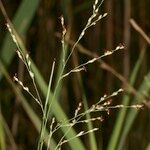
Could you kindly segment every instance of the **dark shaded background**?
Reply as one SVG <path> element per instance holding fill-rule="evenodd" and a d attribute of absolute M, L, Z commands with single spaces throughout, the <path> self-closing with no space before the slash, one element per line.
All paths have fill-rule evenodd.
<path fill-rule="evenodd" d="M 78 64 L 82 63 L 92 58 L 92 54 L 102 55 L 107 50 L 114 49 L 119 43 L 123 43 L 125 45 L 125 49 L 103 59 L 107 64 L 123 76 L 128 81 L 129 78 L 141 51 L 145 51 L 144 59 L 140 68 L 134 88 L 138 89 L 142 82 L 144 77 L 150 69 L 150 63 L 149 59 L 150 55 L 150 46 L 137 31 L 133 28 L 129 22 L 132 17 L 150 38 L 150 1 L 148 0 L 139 1 L 135 0 L 126 0 L 122 1 L 118 0 L 105 0 L 100 10 L 100 13 L 107 12 L 108 16 L 100 21 L 96 26 L 89 29 L 80 43 L 85 48 L 84 52 L 77 48 L 72 56 L 72 57 L 67 68 L 69 70 Z M 47 82 L 49 78 L 51 65 L 55 57 L 57 63 L 58 62 L 61 51 L 60 35 L 62 30 L 59 17 L 63 14 L 65 21 L 66 27 L 70 33 L 70 40 L 75 41 L 85 25 L 87 20 L 92 12 L 92 1 L 82 0 L 41 0 L 26 35 L 22 37 L 30 54 Z M 4 78 L 0 79 L 0 101 L 2 113 L 8 124 L 8 125 L 14 136 L 15 141 L 19 149 L 35 149 L 38 134 L 31 122 L 14 95 L 14 94 Z M 86 72 L 81 72 L 85 92 L 87 96 L 89 106 L 95 103 L 99 98 L 105 94 L 109 94 L 119 88 L 124 86 L 125 83 L 119 79 L 109 70 L 105 69 L 97 62 L 86 67 Z M 150 140 L 150 111 L 148 106 L 145 106 L 143 110 L 138 115 L 126 140 L 124 149 L 130 150 L 144 150 Z M 70 118 L 72 116 L 76 107 L 82 98 L 82 92 L 78 79 L 77 74 L 71 74 L 64 82 L 60 103 Z M 115 119 L 119 110 L 112 110 L 109 116 L 104 113 L 104 121 L 100 124 L 98 123 L 94 126 L 100 126 L 102 132 L 96 134 L 98 143 L 102 143 L 104 149 L 106 149 L 108 143 L 111 135 Z M 28 87 L 32 87 L 29 77 L 22 64 L 20 67 L 17 56 L 15 56 L 12 61 L 8 69 L 11 79 L 15 73 L 20 72 L 22 76 L 22 80 Z M 21 2 L 20 0 L 3 0 L 4 5 L 11 20 L 14 16 Z M 0 41 L 1 47 L 6 33 L 5 20 L 1 13 L 0 18 Z M 122 94 L 113 99 L 113 104 L 121 104 Z M 29 96 L 25 93 L 34 109 L 38 113 L 38 108 Z M 69 50 L 72 45 L 69 44 Z M 90 55 L 85 54 L 88 51 Z M 87 137 L 83 138 L 85 142 Z M 130 97 L 134 97 L 133 93 Z M 16 121 L 18 125 L 14 125 Z M 8 145 L 10 144 L 8 140 Z"/>

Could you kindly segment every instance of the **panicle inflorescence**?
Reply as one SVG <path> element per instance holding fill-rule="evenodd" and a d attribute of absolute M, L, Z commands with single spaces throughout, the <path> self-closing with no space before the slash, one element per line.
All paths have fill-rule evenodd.
<path fill-rule="evenodd" d="M 44 108 L 36 85 L 34 77 L 34 73 L 32 70 L 31 65 L 31 61 L 27 52 L 23 52 L 18 41 L 19 41 L 18 37 L 14 29 L 8 24 L 6 24 L 9 31 L 15 44 L 16 44 L 18 49 L 16 51 L 18 57 L 22 60 L 26 67 L 31 78 L 36 92 L 36 96 L 33 95 L 30 91 L 28 87 L 24 86 L 23 82 L 20 81 L 17 77 L 18 76 L 14 76 L 14 80 L 26 91 L 27 91 L 40 106 L 42 110 L 43 114 L 43 125 L 41 130 L 39 143 L 43 143 L 44 140 L 47 140 L 48 146 L 47 146 L 49 150 L 49 148 L 51 143 L 51 139 L 54 134 L 60 129 L 65 128 L 63 127 L 68 127 L 66 131 L 59 141 L 55 149 L 55 150 L 60 149 L 62 145 L 74 139 L 87 134 L 93 132 L 97 131 L 100 128 L 95 128 L 89 129 L 86 131 L 81 131 L 71 138 L 65 139 L 66 135 L 68 134 L 72 127 L 73 127 L 78 124 L 87 124 L 90 122 L 98 121 L 102 121 L 104 120 L 102 116 L 94 117 L 88 118 L 90 119 L 85 118 L 86 115 L 92 113 L 106 111 L 109 116 L 110 110 L 110 109 L 121 108 L 134 108 L 139 109 L 143 107 L 143 105 L 132 105 L 128 106 L 122 105 L 123 104 L 113 106 L 112 103 L 112 97 L 116 96 L 120 93 L 123 92 L 123 89 L 120 89 L 114 92 L 110 95 L 105 95 L 99 99 L 99 101 L 95 104 L 94 104 L 86 110 L 82 110 L 82 103 L 80 102 L 76 110 L 75 109 L 74 117 L 68 120 L 57 123 L 55 117 L 52 118 L 51 121 L 49 128 L 49 132 L 48 139 L 44 137 L 47 125 L 47 121 L 49 117 L 50 107 L 51 109 L 52 101 L 49 105 L 49 101 L 51 86 L 55 63 L 54 61 L 52 68 L 52 69 L 48 91 L 46 100 Z M 111 50 L 106 50 L 103 55 L 91 59 L 84 63 L 79 65 L 68 72 L 64 74 L 64 69 L 75 48 L 85 34 L 86 30 L 93 26 L 95 26 L 98 21 L 107 16 L 107 13 L 101 14 L 99 14 L 99 10 L 104 0 L 102 0 L 100 3 L 99 0 L 95 0 L 93 7 L 92 15 L 89 18 L 86 24 L 74 45 L 73 46 L 70 53 L 66 59 L 65 54 L 65 36 L 67 32 L 65 25 L 63 16 L 61 16 L 62 36 L 62 41 L 61 39 L 63 54 L 63 66 L 62 73 L 59 78 L 58 81 L 66 77 L 72 73 L 74 73 L 79 72 L 87 69 L 84 67 L 95 62 L 96 61 L 101 59 L 106 56 L 111 55 L 116 51 L 124 49 L 124 47 L 122 44 L 118 45 L 115 49 Z M 56 87 L 60 87 L 58 85 L 58 83 Z M 54 97 L 54 95 L 52 99 L 53 101 Z"/>
<path fill-rule="evenodd" d="M 120 50 L 124 49 L 124 46 L 121 44 L 120 44 L 113 50 L 107 51 L 102 55 L 98 57 L 91 59 L 88 61 L 84 63 L 79 65 L 73 69 L 61 76 L 61 80 L 62 79 L 66 77 L 72 73 L 80 72 L 81 71 L 85 71 L 86 70 L 85 66 L 88 66 L 86 65 L 91 64 L 103 58 L 104 57 L 105 57 L 112 54 L 117 51 Z"/>

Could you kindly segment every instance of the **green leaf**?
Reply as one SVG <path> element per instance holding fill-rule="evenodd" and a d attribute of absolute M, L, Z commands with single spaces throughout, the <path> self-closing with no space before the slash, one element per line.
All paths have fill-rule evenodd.
<path fill-rule="evenodd" d="M 150 143 L 149 143 L 146 149 L 146 150 L 150 150 Z"/>
<path fill-rule="evenodd" d="M 118 150 L 122 150 L 122 149 L 124 145 L 125 140 L 130 130 L 135 119 L 139 112 L 140 111 L 136 110 L 131 109 L 128 113 L 126 118 L 126 122 L 124 123 L 124 127 L 122 131 L 122 132 L 118 146 L 117 150 L 118 148 Z M 145 77 L 145 79 L 141 85 L 138 91 L 138 92 L 142 94 L 143 92 L 147 94 L 148 94 L 148 93 L 150 89 L 150 71 Z M 143 101 L 144 100 L 138 97 L 136 97 L 133 101 L 133 102 L 138 103 L 142 103 Z"/>
<path fill-rule="evenodd" d="M 116 150 L 117 144 L 118 143 L 121 132 L 125 118 L 127 111 L 127 109 L 121 109 L 119 112 L 118 116 L 117 117 L 116 123 L 115 123 L 113 131 L 109 142 L 108 147 L 107 149 L 110 150 Z M 137 61 L 135 66 L 131 75 L 130 81 L 130 85 L 133 86 L 136 80 L 137 74 L 140 67 L 143 59 L 144 54 L 143 52 L 145 51 L 142 51 L 142 52 L 138 60 Z M 123 97 L 122 104 L 125 105 L 129 105 L 130 99 L 130 95 L 126 95 Z"/>
<path fill-rule="evenodd" d="M 41 122 L 41 120 L 39 118 L 28 103 L 24 96 L 23 96 L 21 92 L 17 86 L 15 84 L 10 78 L 7 71 L 6 70 L 3 63 L 2 63 L 0 59 L 0 72 L 4 75 L 8 82 L 10 84 L 16 95 L 20 100 L 21 103 L 25 111 L 30 119 L 34 125 L 38 132 L 40 132 Z M 56 145 L 53 139 L 52 141 L 51 147 L 53 150 L 55 146 L 56 148 Z M 47 135 L 50 133 L 46 132 L 46 136 Z"/>
<path fill-rule="evenodd" d="M 38 85 L 45 97 L 46 99 L 47 95 L 48 87 L 41 75 L 37 68 L 31 59 L 30 58 L 31 63 L 31 67 Z M 57 100 L 55 98 L 54 101 L 52 109 L 53 114 L 54 114 L 58 121 L 67 120 L 68 120 L 68 119 L 63 110 L 60 106 Z M 15 30 L 12 24 L 11 23 L 10 21 L 9 24 L 9 25 L 12 31 L 12 33 L 15 37 L 16 38 L 18 47 L 22 53 L 26 56 L 26 49 L 23 43 L 23 42 L 16 31 Z M 69 141 L 69 143 L 70 147 L 74 150 L 78 149 L 83 150 L 84 150 L 84 147 L 80 139 L 78 138 L 73 139 L 75 140 Z M 71 139 L 69 138 L 75 137 L 76 133 L 72 128 L 69 133 L 66 136 L 66 138 Z M 65 134 L 68 129 L 69 128 L 62 128 L 62 130 L 64 133 Z M 53 97 L 53 95 L 50 91 L 50 97 Z"/>
<path fill-rule="evenodd" d="M 37 9 L 38 5 L 40 1 L 41 0 L 22 0 L 22 1 L 12 21 L 14 25 L 17 30 L 18 33 L 23 37 L 25 36 L 27 31 L 34 16 Z M 2 48 L 0 55 L 0 57 L 7 66 L 10 64 L 13 58 L 15 53 L 16 45 L 13 43 L 12 38 L 11 38 L 9 33 L 8 32 L 3 43 Z"/>
<path fill-rule="evenodd" d="M 5 134 L 3 126 L 3 121 L 1 117 L 1 113 L 0 115 L 0 149 L 2 150 L 6 150 L 5 138 Z"/>

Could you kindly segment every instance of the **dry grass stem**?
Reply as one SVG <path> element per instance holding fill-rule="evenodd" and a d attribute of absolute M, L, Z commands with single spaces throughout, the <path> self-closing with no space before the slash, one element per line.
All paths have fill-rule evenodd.
<path fill-rule="evenodd" d="M 135 21 L 134 19 L 130 19 L 130 23 L 135 30 L 145 39 L 148 44 L 150 44 L 150 39 L 142 29 Z"/>

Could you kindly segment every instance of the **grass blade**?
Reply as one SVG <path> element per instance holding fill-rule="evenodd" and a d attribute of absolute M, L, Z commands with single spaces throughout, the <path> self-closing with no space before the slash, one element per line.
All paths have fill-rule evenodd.
<path fill-rule="evenodd" d="M 94 132 L 90 132 L 92 133 L 89 133 L 90 145 L 91 149 L 93 150 L 97 150 L 97 146 Z M 84 104 L 85 110 L 85 111 L 89 109 L 88 108 L 87 99 L 84 91 L 82 90 L 83 91 L 83 95 L 82 96 Z M 88 130 L 92 130 L 93 129 L 93 125 L 92 122 L 88 122 Z M 91 115 L 90 114 L 86 114 L 86 118 L 87 120 L 91 118 Z"/>
<path fill-rule="evenodd" d="M 0 118 L 1 126 L 3 127 L 3 131 L 4 129 L 7 136 L 7 142 L 8 140 L 9 139 L 11 147 L 13 150 L 17 150 L 17 146 L 14 139 L 12 134 L 3 116 L 1 115 L 3 114 L 0 114 Z M 1 150 L 5 150 L 6 148 L 6 146 L 5 145 L 1 145 L 3 143 L 0 143 L 0 145 Z M 5 135 L 2 136 L 2 137 L 4 141 Z"/>
<path fill-rule="evenodd" d="M 0 70 L 3 75 L 4 75 L 8 82 L 10 84 L 14 91 L 17 96 L 17 98 L 18 96 L 24 109 L 27 114 L 34 125 L 38 132 L 40 132 L 41 121 L 40 120 L 33 110 L 27 102 L 27 101 L 20 91 L 19 89 L 11 79 L 10 79 L 8 74 L 2 62 L 1 61 L 0 59 Z M 52 149 L 54 148 L 56 144 L 55 144 L 54 140 L 51 145 Z M 45 134 L 48 135 L 48 132 Z"/>
<path fill-rule="evenodd" d="M 30 60 L 31 62 L 31 67 L 36 79 L 37 83 L 39 86 L 39 87 L 43 93 L 46 99 L 48 88 L 44 80 L 40 74 L 38 70 L 34 64 L 32 60 Z M 60 106 L 57 100 L 55 98 L 54 101 L 52 109 L 53 114 L 54 114 L 58 121 L 67 120 L 68 120 L 68 119 L 64 112 Z M 21 39 L 18 34 L 15 30 L 13 26 L 9 20 L 8 21 L 10 22 L 8 22 L 11 29 L 12 29 L 12 33 L 15 37 L 16 38 L 17 44 L 22 52 L 26 57 L 26 49 Z M 70 147 L 75 150 L 77 149 L 84 150 L 84 147 L 82 143 L 79 138 L 77 138 L 69 142 Z M 75 136 L 76 134 L 74 130 L 72 128 L 68 134 L 67 134 L 66 138 L 70 139 L 71 138 Z M 65 133 L 67 130 L 67 128 L 63 128 L 62 131 Z M 54 97 L 52 93 L 50 91 L 50 97 Z M 76 147 L 74 146 L 75 144 L 76 146 Z"/>
<path fill-rule="evenodd" d="M 150 150 L 150 143 L 149 143 L 146 149 L 146 150 Z"/>
<path fill-rule="evenodd" d="M 0 113 L 0 149 L 2 150 L 6 150 L 5 138 L 5 134 L 3 125 L 3 121 Z"/>
<path fill-rule="evenodd" d="M 116 149 L 120 134 L 121 134 L 121 130 L 123 126 L 123 124 L 127 111 L 127 109 L 121 109 L 119 113 L 115 124 L 114 127 L 112 135 L 108 145 L 108 148 L 106 149 L 110 150 L 114 150 Z M 143 50 L 137 62 L 131 75 L 130 84 L 132 87 L 135 82 L 138 71 L 142 62 L 142 60 L 144 55 L 143 51 L 144 52 Z M 129 105 L 129 95 L 125 95 L 123 98 L 122 104 L 125 105 Z"/>
<path fill-rule="evenodd" d="M 139 111 L 137 110 L 133 110 L 131 109 L 127 115 L 126 122 L 124 123 L 124 127 L 122 132 L 118 146 L 118 148 L 116 149 L 121 150 L 123 148 L 124 142 L 126 138 L 133 123 L 135 119 L 138 114 Z M 145 79 L 142 84 L 138 92 L 141 93 L 143 93 L 144 90 L 144 93 L 148 94 L 148 93 L 150 89 L 150 71 L 145 78 Z M 138 98 L 137 96 L 134 101 L 135 102 L 142 103 L 143 101 L 143 99 Z"/>
<path fill-rule="evenodd" d="M 17 30 L 18 33 L 23 37 L 24 37 L 28 29 L 30 24 L 37 9 L 38 5 L 40 1 L 41 0 L 22 0 L 22 1 L 14 17 L 13 21 L 12 21 L 14 25 Z M 16 45 L 13 43 L 9 33 L 8 33 L 5 38 L 4 43 L 3 43 L 0 55 L 1 58 L 5 64 L 5 65 L 9 65 L 11 62 L 13 58 L 15 53 L 14 49 L 16 48 Z"/>
<path fill-rule="evenodd" d="M 79 82 L 82 92 L 82 97 L 84 105 L 85 112 L 87 110 L 88 110 L 87 98 L 84 90 L 83 86 L 82 82 L 83 83 L 80 74 L 79 76 Z M 90 149 L 95 150 L 97 150 L 97 145 L 94 132 L 92 132 L 88 134 L 89 138 L 90 142 L 89 140 L 90 144 Z M 87 124 L 88 126 L 88 130 L 92 130 L 93 129 L 93 125 L 92 122 L 88 122 Z M 91 116 L 88 112 L 88 114 L 86 114 L 86 118 L 87 120 L 91 118 Z"/>

